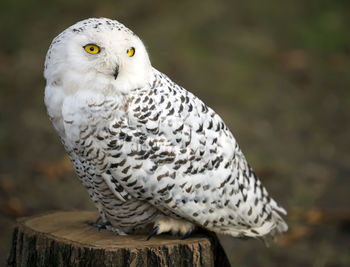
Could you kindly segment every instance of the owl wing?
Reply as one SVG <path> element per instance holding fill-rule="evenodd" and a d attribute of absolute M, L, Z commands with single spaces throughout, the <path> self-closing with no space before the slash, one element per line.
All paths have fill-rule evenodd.
<path fill-rule="evenodd" d="M 118 195 L 117 189 L 120 186 L 134 198 L 146 200 L 166 214 L 183 218 L 211 230 L 234 235 L 244 235 L 248 236 L 265 235 L 275 228 L 281 230 L 286 227 L 278 212 L 285 212 L 268 195 L 265 189 L 248 164 L 233 136 L 221 118 L 194 95 L 172 82 L 168 77 L 156 71 L 156 79 L 149 89 L 138 89 L 127 103 L 127 115 L 120 117 L 109 124 L 108 129 L 110 135 L 106 153 L 109 158 L 108 176 L 106 178 L 110 187 Z"/>

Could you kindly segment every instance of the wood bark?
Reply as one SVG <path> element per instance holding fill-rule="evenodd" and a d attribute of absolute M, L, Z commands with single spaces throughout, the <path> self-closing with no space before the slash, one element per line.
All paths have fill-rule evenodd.
<path fill-rule="evenodd" d="M 11 266 L 121 266 L 220 266 L 229 266 L 225 253 L 215 237 L 201 234 L 195 234 L 189 238 L 184 240 L 168 235 L 155 236 L 146 242 L 146 235 L 135 235 L 119 236 L 109 231 L 104 230 L 100 231 L 96 228 L 86 224 L 85 221 L 93 221 L 98 217 L 97 213 L 89 211 L 78 211 L 76 212 L 57 212 L 19 220 L 13 232 L 13 237 L 7 264 Z"/>

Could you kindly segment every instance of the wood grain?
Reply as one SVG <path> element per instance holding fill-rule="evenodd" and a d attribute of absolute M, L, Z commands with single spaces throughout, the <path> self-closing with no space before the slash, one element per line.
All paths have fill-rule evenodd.
<path fill-rule="evenodd" d="M 58 212 L 36 216 L 19 220 L 14 230 L 10 253 L 8 259 L 8 266 L 228 266 L 228 262 L 220 245 L 213 238 L 200 234 L 196 234 L 185 240 L 169 235 L 162 235 L 154 237 L 146 242 L 146 235 L 135 235 L 119 236 L 109 231 L 104 230 L 100 231 L 94 227 L 87 225 L 85 221 L 94 221 L 98 216 L 97 212 L 85 211 L 76 211 L 72 212 Z"/>

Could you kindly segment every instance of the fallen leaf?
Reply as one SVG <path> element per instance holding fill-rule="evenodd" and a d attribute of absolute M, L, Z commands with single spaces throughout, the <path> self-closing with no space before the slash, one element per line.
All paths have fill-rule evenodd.
<path fill-rule="evenodd" d="M 3 175 L 0 180 L 0 190 L 5 194 L 10 194 L 15 189 L 16 185 L 15 181 L 9 176 L 5 175 Z"/>
<path fill-rule="evenodd" d="M 311 228 L 307 226 L 296 226 L 288 231 L 288 232 L 282 235 L 276 237 L 276 243 L 281 246 L 289 246 L 293 243 L 297 242 L 298 240 L 303 239 L 310 234 L 311 234 Z"/>
<path fill-rule="evenodd" d="M 68 156 L 64 156 L 63 158 L 56 161 L 46 161 L 38 162 L 34 163 L 34 168 L 33 166 L 34 171 L 35 171 L 42 174 L 46 179 L 53 180 L 57 180 L 61 178 L 65 173 L 71 172 L 73 171 L 73 167 L 71 162 Z"/>
<path fill-rule="evenodd" d="M 287 69 L 293 71 L 300 71 L 305 70 L 308 64 L 308 57 L 307 53 L 303 50 L 298 49 L 296 50 L 292 50 L 285 53 L 281 56 L 283 66 Z"/>
<path fill-rule="evenodd" d="M 1 208 L 2 213 L 8 216 L 15 217 L 21 217 L 26 215 L 26 213 L 21 201 L 17 198 L 16 197 L 12 197 L 3 201 Z"/>

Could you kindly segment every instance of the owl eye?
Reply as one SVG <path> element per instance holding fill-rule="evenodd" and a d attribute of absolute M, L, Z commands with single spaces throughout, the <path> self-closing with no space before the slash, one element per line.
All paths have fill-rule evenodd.
<path fill-rule="evenodd" d="M 100 52 L 100 47 L 94 44 L 88 44 L 84 46 L 85 51 L 91 54 L 96 54 Z"/>
<path fill-rule="evenodd" d="M 127 50 L 127 54 L 130 58 L 131 57 L 135 54 L 135 48 L 133 47 L 132 47 Z"/>

